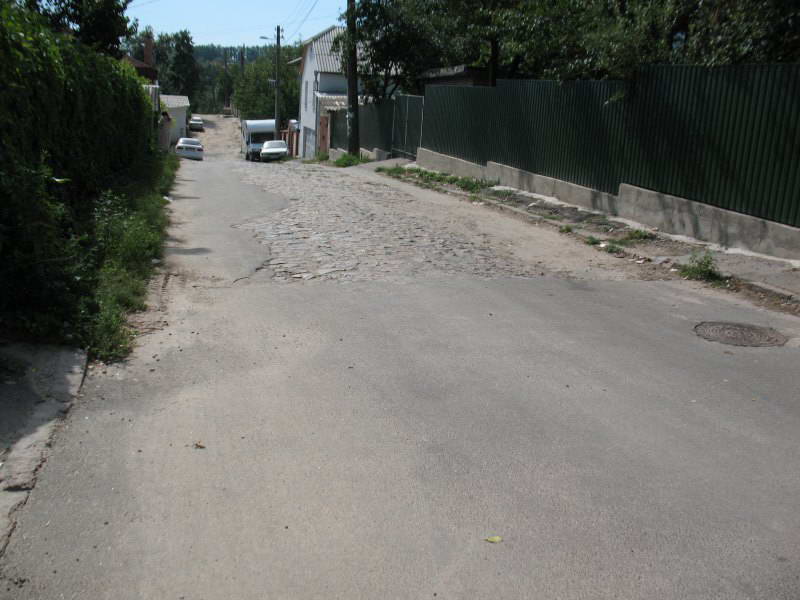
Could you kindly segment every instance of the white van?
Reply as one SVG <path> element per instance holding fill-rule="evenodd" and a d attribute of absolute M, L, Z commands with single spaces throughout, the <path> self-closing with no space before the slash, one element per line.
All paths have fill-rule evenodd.
<path fill-rule="evenodd" d="M 274 140 L 275 138 L 275 119 L 271 120 L 244 120 L 241 127 L 242 135 L 243 150 L 246 160 L 260 160 L 260 155 L 264 142 Z"/>

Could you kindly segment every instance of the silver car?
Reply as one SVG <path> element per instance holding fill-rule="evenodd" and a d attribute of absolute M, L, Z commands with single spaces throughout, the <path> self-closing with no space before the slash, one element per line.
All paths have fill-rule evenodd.
<path fill-rule="evenodd" d="M 175 151 L 176 155 L 186 158 L 197 160 L 203 160 L 203 146 L 199 140 L 191 138 L 179 138 L 179 139 L 175 147 Z"/>
<path fill-rule="evenodd" d="M 204 123 L 201 117 L 192 117 L 189 122 L 189 131 L 204 131 Z"/>
<path fill-rule="evenodd" d="M 288 148 L 286 142 L 281 140 L 270 141 L 264 142 L 260 154 L 261 161 L 266 161 L 278 159 L 288 156 Z"/>

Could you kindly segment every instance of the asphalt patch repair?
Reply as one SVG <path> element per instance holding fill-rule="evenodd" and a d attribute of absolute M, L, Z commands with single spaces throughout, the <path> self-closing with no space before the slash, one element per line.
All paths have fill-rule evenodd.
<path fill-rule="evenodd" d="M 706 340 L 734 346 L 757 347 L 773 347 L 782 346 L 787 343 L 788 338 L 776 330 L 771 328 L 732 322 L 712 322 L 702 322 L 695 326 L 694 330 L 696 334 Z"/>

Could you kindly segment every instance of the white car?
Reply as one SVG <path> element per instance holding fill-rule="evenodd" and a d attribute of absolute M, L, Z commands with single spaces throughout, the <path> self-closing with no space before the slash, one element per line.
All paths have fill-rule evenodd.
<path fill-rule="evenodd" d="M 203 120 L 199 117 L 192 117 L 189 122 L 189 131 L 204 131 L 204 125 Z"/>
<path fill-rule="evenodd" d="M 286 142 L 281 140 L 270 141 L 264 142 L 260 154 L 261 161 L 267 161 L 282 158 L 288 156 L 288 148 Z"/>
<path fill-rule="evenodd" d="M 179 156 L 186 158 L 197 160 L 203 160 L 203 146 L 199 140 L 191 138 L 180 138 L 175 147 L 175 153 Z"/>

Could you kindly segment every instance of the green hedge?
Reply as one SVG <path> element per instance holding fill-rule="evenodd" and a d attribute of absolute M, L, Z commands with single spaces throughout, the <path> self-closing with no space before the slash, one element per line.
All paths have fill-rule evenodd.
<path fill-rule="evenodd" d="M 98 53 L 66 36 L 53 33 L 36 14 L 6 3 L 0 5 L 0 201 L 0 327 L 60 337 L 82 336 L 77 328 L 97 312 L 95 296 L 103 261 L 95 224 L 105 209 L 99 198 L 109 188 L 118 189 L 154 174 L 159 160 L 154 148 L 153 111 L 139 78 L 131 66 Z"/>

